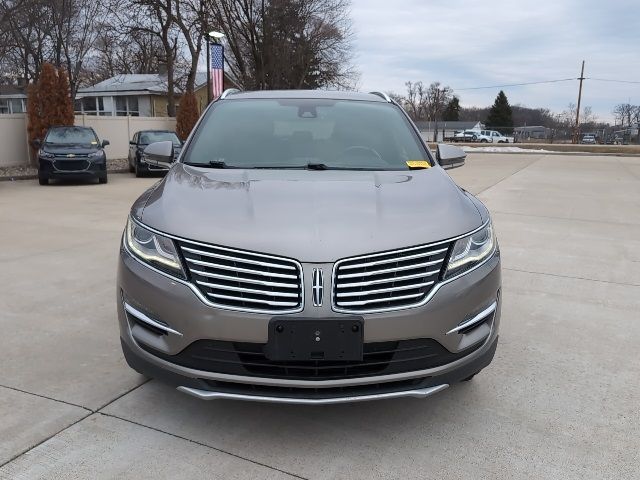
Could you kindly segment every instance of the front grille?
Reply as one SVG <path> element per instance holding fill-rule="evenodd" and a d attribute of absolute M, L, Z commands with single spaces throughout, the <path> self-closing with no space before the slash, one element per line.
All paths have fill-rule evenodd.
<path fill-rule="evenodd" d="M 261 254 L 180 240 L 178 244 L 183 255 L 192 281 L 209 301 L 220 306 L 240 310 L 270 313 L 292 313 L 302 310 L 303 288 L 301 266 L 293 260 Z"/>
<path fill-rule="evenodd" d="M 421 246 L 341 260 L 336 263 L 334 271 L 333 300 L 334 309 L 341 312 L 360 313 L 391 310 L 409 307 L 422 301 L 438 280 L 449 248 L 449 243 L 441 243 L 436 245 Z"/>
<path fill-rule="evenodd" d="M 81 154 L 71 154 L 74 157 L 69 157 L 70 154 L 61 153 L 63 154 L 54 154 L 55 158 L 64 158 L 68 159 L 77 158 L 88 158 L 89 155 L 85 153 Z"/>
<path fill-rule="evenodd" d="M 461 352 L 451 353 L 435 339 L 415 339 L 363 344 L 363 361 L 327 361 L 323 360 L 305 361 L 271 361 L 264 355 L 265 344 L 211 340 L 197 340 L 175 355 L 167 355 L 141 343 L 143 349 L 171 363 L 198 370 L 225 374 L 284 379 L 309 380 L 324 380 L 353 378 L 409 372 L 432 368 L 450 363 L 467 355 L 481 346 L 482 342 Z"/>
<path fill-rule="evenodd" d="M 57 170 L 64 171 L 84 171 L 90 166 L 90 162 L 87 160 L 54 160 L 54 166 Z"/>

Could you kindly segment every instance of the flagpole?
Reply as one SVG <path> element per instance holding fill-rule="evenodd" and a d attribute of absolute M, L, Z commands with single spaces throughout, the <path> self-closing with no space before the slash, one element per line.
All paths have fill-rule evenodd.
<path fill-rule="evenodd" d="M 211 103 L 211 60 L 210 56 L 211 54 L 210 49 L 211 51 L 211 46 L 209 38 L 209 35 L 207 35 L 206 41 L 207 55 L 206 53 L 207 67 L 207 105 Z"/>
<path fill-rule="evenodd" d="M 215 31 L 211 31 L 206 34 L 207 50 L 207 96 L 208 104 L 210 104 L 212 100 L 212 94 L 211 71 L 211 40 L 212 38 L 214 43 L 218 44 L 225 35 L 223 33 Z M 224 48 L 223 51 L 222 69 L 223 77 L 223 83 L 224 81 Z"/>

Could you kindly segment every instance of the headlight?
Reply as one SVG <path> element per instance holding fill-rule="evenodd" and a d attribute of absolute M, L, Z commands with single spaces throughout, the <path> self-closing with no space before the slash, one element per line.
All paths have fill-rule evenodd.
<path fill-rule="evenodd" d="M 44 158 L 53 158 L 56 156 L 52 153 L 50 153 L 40 149 L 38 153 L 39 157 Z"/>
<path fill-rule="evenodd" d="M 492 254 L 495 249 L 496 241 L 493 229 L 490 222 L 485 227 L 469 236 L 460 239 L 456 241 L 451 254 L 445 275 L 445 279 L 453 277 L 469 270 L 480 263 Z"/>
<path fill-rule="evenodd" d="M 104 156 L 104 151 L 100 150 L 99 151 L 93 152 L 88 154 L 88 157 L 93 159 L 100 158 Z"/>
<path fill-rule="evenodd" d="M 177 276 L 181 278 L 186 278 L 183 270 L 174 244 L 171 239 L 153 232 L 141 226 L 129 218 L 127 224 L 125 232 L 124 239 L 126 246 L 130 252 L 143 261 L 159 269 Z"/>

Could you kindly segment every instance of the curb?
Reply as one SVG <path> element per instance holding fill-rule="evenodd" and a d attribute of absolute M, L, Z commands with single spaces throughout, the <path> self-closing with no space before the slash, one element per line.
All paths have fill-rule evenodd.
<path fill-rule="evenodd" d="M 29 180 L 37 179 L 39 177 L 34 174 L 32 175 L 28 175 L 6 176 L 0 176 L 0 182 L 6 181 L 10 181 Z M 108 174 L 113 174 L 130 173 L 127 168 L 120 169 L 108 170 L 107 171 Z"/>

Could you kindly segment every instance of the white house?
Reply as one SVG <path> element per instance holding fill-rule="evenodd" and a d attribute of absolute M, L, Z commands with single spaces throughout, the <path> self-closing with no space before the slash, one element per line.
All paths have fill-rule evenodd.
<path fill-rule="evenodd" d="M 0 114 L 13 114 L 26 112 L 26 107 L 27 97 L 25 93 L 25 88 L 21 86 L 9 85 L 0 85 Z"/>

